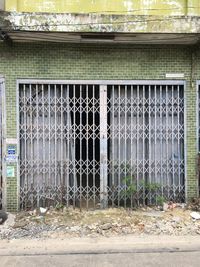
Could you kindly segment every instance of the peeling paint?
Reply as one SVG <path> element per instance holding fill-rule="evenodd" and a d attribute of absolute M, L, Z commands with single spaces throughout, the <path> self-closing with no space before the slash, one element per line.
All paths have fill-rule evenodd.
<path fill-rule="evenodd" d="M 0 15 L 0 20 L 6 29 L 12 30 L 33 31 L 45 31 L 68 32 L 103 32 L 136 33 L 200 33 L 200 17 L 184 16 L 159 16 L 161 17 L 155 16 L 114 15 L 92 14 L 55 14 L 33 13 L 19 13 L 13 12 L 9 13 L 5 12 L 3 17 Z"/>

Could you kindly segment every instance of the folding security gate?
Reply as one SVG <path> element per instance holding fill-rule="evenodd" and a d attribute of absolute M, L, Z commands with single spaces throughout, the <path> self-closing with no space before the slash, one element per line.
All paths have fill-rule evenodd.
<path fill-rule="evenodd" d="M 110 119 L 108 123 L 110 148 L 109 149 L 109 172 L 110 198 L 113 204 L 123 202 L 125 206 L 128 204 L 132 206 L 137 203 L 150 204 L 160 203 L 166 200 L 184 201 L 185 190 L 184 173 L 184 96 L 183 85 L 171 83 L 157 83 L 147 84 L 142 83 L 133 85 L 115 85 L 107 87 L 110 95 L 108 99 L 108 111 Z"/>
<path fill-rule="evenodd" d="M 198 81 L 197 86 L 197 111 L 198 115 L 197 116 L 198 120 L 197 131 L 197 137 L 198 157 L 198 179 L 199 195 L 200 193 L 200 81 Z"/>
<path fill-rule="evenodd" d="M 84 207 L 96 207 L 99 203 L 103 207 L 110 205 L 134 206 L 140 203 L 147 204 L 155 204 L 167 199 L 179 201 L 184 201 L 185 190 L 184 173 L 184 86 L 182 82 L 123 82 L 119 81 L 111 82 L 80 82 L 26 81 L 22 79 L 19 83 L 19 126 L 20 148 L 20 193 L 21 207 L 26 208 L 41 205 L 45 206 L 63 204 Z"/>

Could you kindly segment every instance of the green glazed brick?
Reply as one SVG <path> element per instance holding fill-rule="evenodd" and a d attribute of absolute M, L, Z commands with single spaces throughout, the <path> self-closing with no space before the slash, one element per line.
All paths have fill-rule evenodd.
<path fill-rule="evenodd" d="M 186 181 L 187 200 L 198 195 L 196 163 L 197 150 L 196 107 L 196 99 L 197 95 L 196 88 L 196 80 L 200 79 L 200 52 L 196 52 L 192 63 L 192 53 L 194 53 L 194 48 L 185 46 L 173 45 L 169 46 L 137 45 L 121 45 L 75 44 L 31 43 L 15 43 L 11 46 L 1 43 L 0 46 L 0 74 L 5 75 L 6 87 L 7 132 L 7 138 L 17 138 L 17 125 L 16 80 L 21 78 L 44 79 L 51 79 L 96 80 L 164 80 L 166 73 L 184 73 L 186 82 L 185 94 L 186 148 L 186 173 L 185 177 Z M 18 206 L 18 183 L 16 178 L 7 181 L 7 206 L 9 210 L 17 210 Z"/>

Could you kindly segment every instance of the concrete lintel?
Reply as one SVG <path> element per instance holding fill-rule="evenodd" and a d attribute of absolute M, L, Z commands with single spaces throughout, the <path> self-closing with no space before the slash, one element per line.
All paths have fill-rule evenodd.
<path fill-rule="evenodd" d="M 70 32 L 101 32 L 130 33 L 200 33 L 200 17 L 194 16 L 165 16 L 167 17 L 159 16 L 148 16 L 126 15 L 114 15 L 92 14 L 63 14 L 33 13 L 0 12 L 0 27 L 5 30 L 39 31 Z"/>

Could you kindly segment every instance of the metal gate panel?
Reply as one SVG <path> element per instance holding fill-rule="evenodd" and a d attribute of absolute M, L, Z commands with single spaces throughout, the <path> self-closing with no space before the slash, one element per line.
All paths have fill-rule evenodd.
<path fill-rule="evenodd" d="M 100 133 L 99 114 L 100 110 L 99 99 L 99 86 L 95 85 L 84 85 L 50 84 L 43 83 L 39 84 L 19 84 L 19 113 L 20 121 L 19 125 L 20 139 L 20 191 L 21 207 L 26 208 L 40 205 L 45 206 L 54 205 L 63 203 L 89 207 L 89 201 L 94 205 L 99 202 L 100 186 L 99 182 L 100 172 L 99 160 L 100 148 Z"/>
<path fill-rule="evenodd" d="M 184 88 L 183 83 L 149 82 L 135 81 L 123 82 L 117 80 L 115 84 L 105 81 L 97 81 L 93 82 L 81 81 L 77 82 L 73 81 L 68 82 L 34 81 L 23 80 L 19 83 L 19 127 L 20 149 L 20 198 L 21 208 L 27 208 L 41 205 L 45 206 L 63 204 L 84 207 L 96 207 L 98 203 L 104 208 L 108 204 L 114 205 L 134 206 L 140 204 L 154 204 L 166 199 L 184 201 L 185 194 L 184 167 Z"/>
<path fill-rule="evenodd" d="M 0 209 L 2 209 L 2 83 L 0 79 Z"/>
<path fill-rule="evenodd" d="M 198 169 L 197 171 L 198 177 L 198 185 L 199 195 L 200 193 L 200 81 L 198 81 L 197 84 L 197 144 L 198 160 L 198 167 L 197 165 Z"/>
<path fill-rule="evenodd" d="M 198 123 L 197 128 L 197 140 L 198 154 L 200 151 L 200 80 L 197 84 L 197 119 Z"/>
<path fill-rule="evenodd" d="M 117 85 L 109 86 L 108 109 L 109 118 L 108 122 L 109 136 L 109 183 L 110 187 L 109 194 L 109 199 L 112 205 L 119 204 L 128 205 L 132 206 L 139 203 L 148 204 L 153 204 L 161 202 L 167 199 L 179 201 L 184 201 L 185 193 L 184 170 L 184 98 L 183 85 L 156 85 L 152 84 L 148 85 L 142 83 L 137 85 Z"/>

